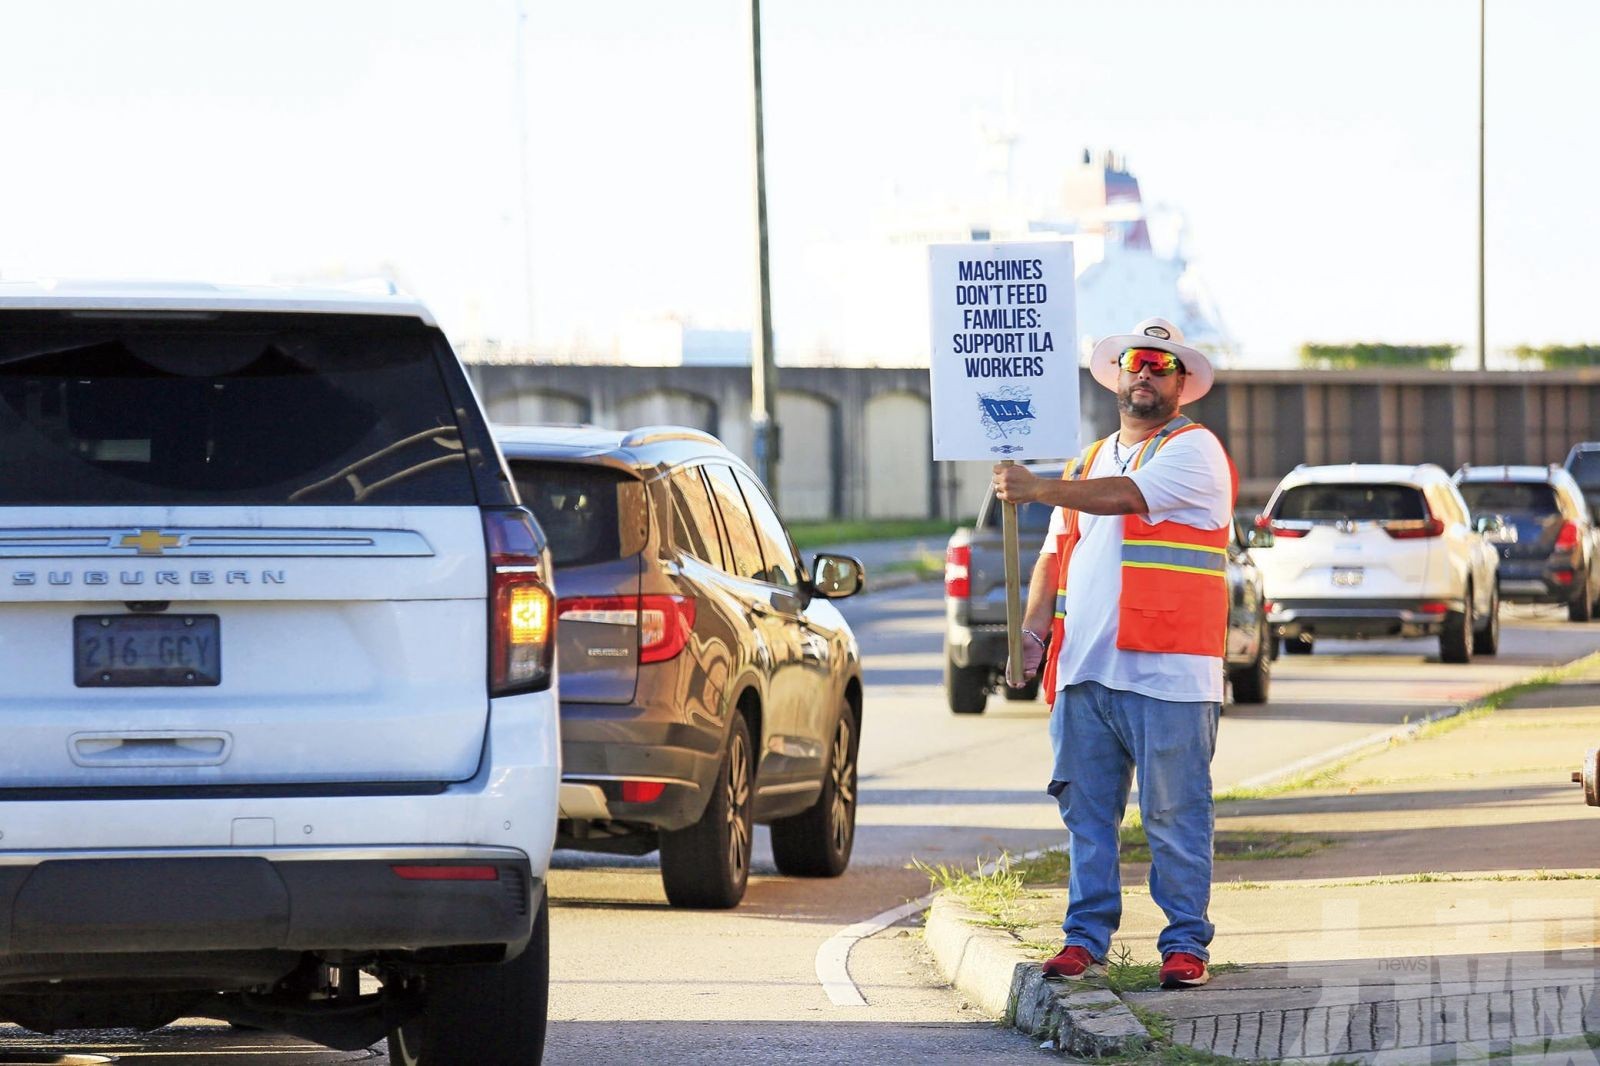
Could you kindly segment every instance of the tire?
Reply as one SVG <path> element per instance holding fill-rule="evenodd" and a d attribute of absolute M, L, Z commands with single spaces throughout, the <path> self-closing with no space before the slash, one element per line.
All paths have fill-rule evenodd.
<path fill-rule="evenodd" d="M 744 895 L 749 875 L 753 833 L 754 758 L 748 728 L 742 715 L 735 716 L 723 758 L 706 810 L 697 822 L 683 829 L 660 832 L 661 873 L 668 902 L 675 907 L 706 909 L 727 909 L 738 905 Z"/>
<path fill-rule="evenodd" d="M 829 750 L 829 760 L 821 793 L 813 806 L 800 814 L 776 820 L 771 825 L 772 852 L 777 869 L 785 875 L 811 877 L 838 877 L 848 868 L 855 834 L 859 732 L 856 715 L 847 702 L 841 709 Z"/>
<path fill-rule="evenodd" d="M 1473 649 L 1475 625 L 1473 604 L 1474 594 L 1470 585 L 1466 588 L 1463 611 L 1447 613 L 1439 639 L 1441 660 L 1446 663 L 1464 664 L 1471 661 Z"/>
<path fill-rule="evenodd" d="M 1232 686 L 1233 702 L 1243 704 L 1262 704 L 1267 703 L 1271 676 L 1271 657 L 1270 650 L 1272 643 L 1270 628 L 1262 621 L 1256 658 L 1251 664 L 1228 673 Z"/>
<path fill-rule="evenodd" d="M 422 1012 L 392 1029 L 388 1036 L 389 1060 L 395 1066 L 533 1066 L 541 1061 L 546 1032 L 549 977 L 549 929 L 548 898 L 539 903 L 531 940 L 518 958 L 502 964 L 425 967 L 420 974 L 424 1004 Z"/>
<path fill-rule="evenodd" d="M 1473 651 L 1474 655 L 1495 656 L 1498 651 L 1500 636 L 1500 597 L 1497 584 L 1490 603 L 1488 619 L 1482 629 L 1475 632 L 1473 636 Z"/>
<path fill-rule="evenodd" d="M 1578 589 L 1576 598 L 1569 600 L 1568 606 L 1569 621 L 1580 623 L 1588 622 L 1594 617 L 1593 604 L 1588 594 L 1589 575 L 1586 571 L 1582 576 L 1582 582 L 1575 579 L 1574 583 Z"/>
<path fill-rule="evenodd" d="M 1001 689 L 1007 701 L 1033 701 L 1039 698 L 1040 679 L 1037 675 L 1028 684 L 1020 688 L 1013 688 L 1008 685 L 1002 685 Z"/>
<path fill-rule="evenodd" d="M 944 679 L 948 704 L 951 711 L 957 714 L 980 714 L 985 711 L 989 674 L 987 667 L 957 667 L 946 654 L 944 668 Z"/>
<path fill-rule="evenodd" d="M 1310 640 L 1297 637 L 1284 637 L 1284 654 L 1295 655 L 1311 655 L 1314 648 L 1314 639 Z"/>

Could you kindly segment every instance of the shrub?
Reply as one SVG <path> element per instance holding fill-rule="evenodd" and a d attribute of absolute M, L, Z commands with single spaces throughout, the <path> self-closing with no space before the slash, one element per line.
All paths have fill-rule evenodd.
<path fill-rule="evenodd" d="M 1301 362 L 1308 367 L 1335 369 L 1373 368 L 1377 367 L 1447 369 L 1462 346 L 1447 344 L 1419 345 L 1399 345 L 1363 342 L 1344 344 L 1303 344 L 1300 349 Z"/>
<path fill-rule="evenodd" d="M 1560 369 L 1595 366 L 1600 366 L 1600 345 L 1590 344 L 1575 345 L 1519 346 L 1512 350 L 1518 361 L 1537 363 L 1549 369 Z"/>

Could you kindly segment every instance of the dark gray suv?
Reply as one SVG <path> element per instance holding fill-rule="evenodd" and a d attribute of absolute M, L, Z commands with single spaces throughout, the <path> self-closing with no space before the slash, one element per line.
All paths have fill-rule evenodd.
<path fill-rule="evenodd" d="M 749 871 L 753 822 L 770 823 L 775 865 L 786 875 L 837 876 L 847 867 L 853 845 L 862 689 L 859 646 L 831 599 L 854 595 L 865 583 L 858 560 L 823 554 L 804 567 L 767 494 L 749 468 L 712 436 L 682 427 L 652 427 L 626 432 L 585 427 L 497 427 L 496 431 L 524 504 L 535 513 L 548 538 L 559 580 L 557 657 L 561 683 L 563 773 L 557 847 L 641 855 L 659 848 L 666 896 L 675 906 L 731 908 L 742 899 Z"/>
<path fill-rule="evenodd" d="M 1581 486 L 1568 472 L 1553 464 L 1549 466 L 1520 465 L 1460 468 L 1453 477 L 1477 524 L 1492 515 L 1502 519 L 1501 528 L 1488 534 L 1501 557 L 1497 585 L 1505 602 L 1566 604 L 1571 622 L 1589 622 L 1600 605 L 1600 554 L 1596 549 L 1596 532 Z"/>

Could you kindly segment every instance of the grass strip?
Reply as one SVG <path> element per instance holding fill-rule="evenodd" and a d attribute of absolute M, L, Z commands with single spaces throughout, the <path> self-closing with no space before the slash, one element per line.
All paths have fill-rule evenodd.
<path fill-rule="evenodd" d="M 909 573 L 920 579 L 931 579 L 943 576 L 945 563 L 941 557 L 927 551 L 923 551 L 911 557 L 873 567 L 874 574 Z"/>
<path fill-rule="evenodd" d="M 797 549 L 806 550 L 855 542 L 897 539 L 925 536 L 947 536 L 956 529 L 958 524 L 945 520 L 909 519 L 902 520 L 809 522 L 789 523 L 788 528 Z"/>

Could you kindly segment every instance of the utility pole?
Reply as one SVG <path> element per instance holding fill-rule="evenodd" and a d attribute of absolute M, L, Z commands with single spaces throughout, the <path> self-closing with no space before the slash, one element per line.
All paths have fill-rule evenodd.
<path fill-rule="evenodd" d="M 753 80 L 752 84 L 757 286 L 757 314 L 753 329 L 751 358 L 752 386 L 751 414 L 756 472 L 777 504 L 779 500 L 778 476 L 779 436 L 775 407 L 777 378 L 772 339 L 765 183 L 760 28 L 760 0 L 750 0 L 750 37 Z"/>
<path fill-rule="evenodd" d="M 532 202 L 530 183 L 526 69 L 526 49 L 527 21 L 526 0 L 517 0 L 515 34 L 515 111 L 518 133 L 523 282 L 523 291 L 528 350 L 532 352 L 536 322 L 533 275 Z"/>
<path fill-rule="evenodd" d="M 1477 298 L 1477 333 L 1478 369 L 1487 370 L 1487 358 L 1485 313 L 1485 92 L 1486 70 L 1486 0 L 1480 0 L 1480 39 L 1478 119 L 1478 212 L 1477 239 L 1478 243 Z"/>

